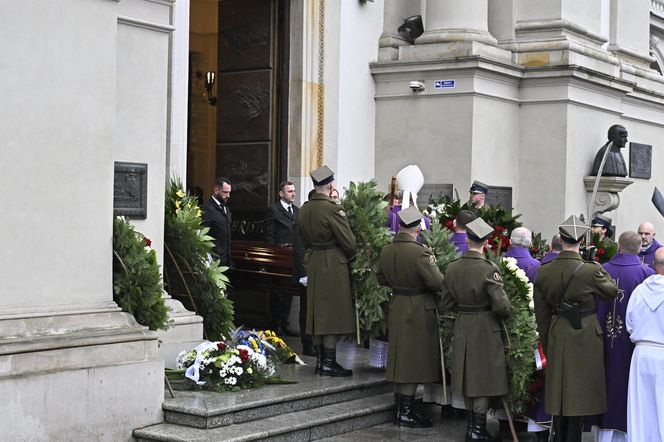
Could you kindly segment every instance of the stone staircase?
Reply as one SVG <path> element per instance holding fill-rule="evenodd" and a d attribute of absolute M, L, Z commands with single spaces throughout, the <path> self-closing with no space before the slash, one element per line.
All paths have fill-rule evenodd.
<path fill-rule="evenodd" d="M 296 380 L 296 384 L 268 385 L 258 389 L 232 393 L 176 391 L 176 398 L 171 398 L 167 392 L 163 407 L 165 423 L 134 430 L 134 436 L 138 442 L 149 441 L 178 442 L 191 441 L 231 441 L 278 440 L 299 441 L 316 440 L 384 423 L 394 419 L 394 402 L 391 384 L 384 380 L 384 371 L 370 367 L 367 362 L 368 351 L 348 345 L 340 346 L 338 360 L 342 365 L 353 368 L 355 374 L 349 378 L 333 378 L 317 376 L 313 372 L 314 358 L 302 357 L 308 365 L 302 366 L 289 364 L 279 368 L 279 374 L 282 378 Z"/>

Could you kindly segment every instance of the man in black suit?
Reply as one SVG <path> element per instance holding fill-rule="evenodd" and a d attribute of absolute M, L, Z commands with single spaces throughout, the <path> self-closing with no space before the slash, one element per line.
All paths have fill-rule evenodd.
<path fill-rule="evenodd" d="M 202 206 L 203 212 L 202 224 L 210 229 L 208 234 L 214 239 L 214 253 L 219 256 L 221 266 L 231 266 L 232 264 L 230 257 L 231 237 L 232 217 L 230 209 L 227 205 L 231 194 L 231 183 L 229 179 L 224 177 L 219 177 L 216 181 L 212 197 Z"/>
<path fill-rule="evenodd" d="M 299 209 L 294 203 L 296 193 L 294 183 L 289 181 L 285 181 L 279 184 L 279 201 L 275 204 L 267 208 L 265 218 L 264 225 L 265 241 L 270 244 L 277 245 L 293 245 L 295 241 L 295 226 Z M 272 293 L 270 299 L 273 327 L 278 335 L 296 336 L 297 334 L 288 329 L 288 319 L 292 301 L 291 296 L 277 293 Z"/>

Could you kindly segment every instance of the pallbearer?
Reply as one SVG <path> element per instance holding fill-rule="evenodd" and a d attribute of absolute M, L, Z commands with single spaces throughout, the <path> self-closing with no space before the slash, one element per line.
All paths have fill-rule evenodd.
<path fill-rule="evenodd" d="M 377 276 L 379 282 L 392 288 L 393 297 L 389 310 L 389 347 L 386 379 L 395 383 L 395 397 L 397 404 L 396 424 L 400 426 L 413 427 L 430 427 L 432 422 L 421 415 L 414 407 L 414 397 L 418 384 L 437 382 L 441 380 L 441 367 L 439 337 L 437 321 L 436 300 L 440 299 L 443 276 L 438 269 L 435 257 L 430 249 L 416 241 L 421 229 L 422 214 L 414 205 L 399 212 L 400 230 L 395 236 L 393 243 L 386 246 L 381 251 Z"/>
<path fill-rule="evenodd" d="M 448 265 L 443 286 L 443 309 L 459 312 L 454 327 L 452 380 L 452 391 L 463 396 L 470 417 L 466 432 L 466 440 L 500 441 L 500 438 L 492 437 L 486 430 L 486 417 L 490 397 L 506 395 L 508 391 L 507 370 L 499 318 L 508 316 L 511 311 L 511 305 L 503 287 L 502 279 L 498 267 L 484 257 L 483 252 L 486 242 L 494 229 L 481 218 L 476 218 L 466 226 L 468 238 L 468 251 L 460 258 Z"/>
<path fill-rule="evenodd" d="M 322 376 L 352 376 L 352 370 L 345 369 L 336 362 L 336 345 L 341 335 L 349 335 L 355 333 L 355 316 L 352 304 L 350 276 L 348 262 L 355 253 L 356 239 L 351 230 L 344 210 L 329 197 L 330 193 L 334 186 L 334 174 L 326 165 L 310 173 L 314 186 L 314 192 L 307 203 L 301 207 L 298 219 L 297 229 L 302 246 L 312 250 L 308 263 L 307 310 L 306 333 L 312 335 L 317 349 L 318 360 L 316 370 Z"/>

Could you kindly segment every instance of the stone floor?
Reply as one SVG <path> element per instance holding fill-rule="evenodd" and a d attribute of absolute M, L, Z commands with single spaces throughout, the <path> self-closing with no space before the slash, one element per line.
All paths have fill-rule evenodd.
<path fill-rule="evenodd" d="M 413 429 L 396 427 L 391 423 L 382 424 L 328 438 L 323 440 L 330 442 L 392 441 L 424 442 L 428 441 L 461 442 L 465 441 L 465 419 L 444 418 L 440 417 L 440 406 L 432 404 L 424 404 L 423 411 L 435 422 L 432 428 Z M 357 348 L 350 342 L 342 342 L 338 347 L 338 358 L 340 363 L 346 367 L 362 365 L 366 365 L 366 352 L 358 352 L 353 349 Z M 301 345 L 298 338 L 288 338 L 286 342 L 297 352 L 301 352 Z M 491 433 L 496 434 L 499 428 L 498 421 L 490 419 L 488 423 L 488 428 Z M 535 438 L 527 433 L 519 433 L 520 442 L 534 442 Z M 593 438 L 590 433 L 584 433 L 582 442 L 592 442 Z M 512 441 L 511 437 L 504 436 L 503 441 Z"/>

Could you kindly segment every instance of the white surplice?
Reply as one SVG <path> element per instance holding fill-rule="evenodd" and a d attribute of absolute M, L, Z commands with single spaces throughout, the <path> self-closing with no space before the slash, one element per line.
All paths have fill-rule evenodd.
<path fill-rule="evenodd" d="M 631 361 L 628 391 L 627 429 L 627 442 L 638 442 L 664 441 L 664 306 L 664 275 L 653 275 L 648 278 L 633 291 L 626 310 L 626 326 L 632 340 L 636 345 Z"/>

